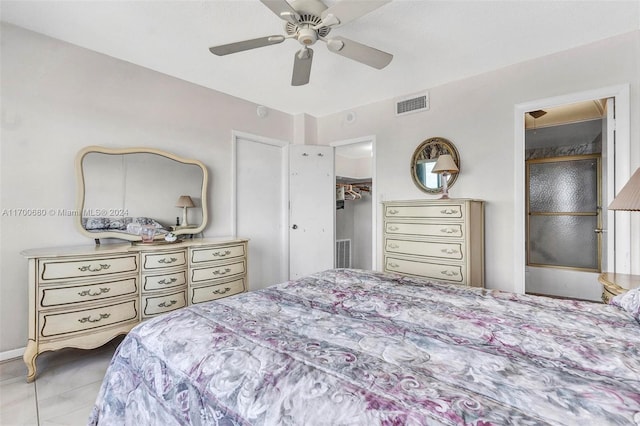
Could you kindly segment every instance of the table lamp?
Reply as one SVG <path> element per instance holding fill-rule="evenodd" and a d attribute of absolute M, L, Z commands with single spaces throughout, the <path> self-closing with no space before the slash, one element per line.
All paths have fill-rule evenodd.
<path fill-rule="evenodd" d="M 617 195 L 607 209 L 614 210 L 640 211 L 640 168 L 638 168 L 629 180 Z"/>
<path fill-rule="evenodd" d="M 183 218 L 181 226 L 185 226 L 183 227 L 190 226 L 188 225 L 187 216 L 187 209 L 191 207 L 195 207 L 194 203 L 190 196 L 186 195 L 181 195 L 178 200 L 176 206 L 177 207 L 182 207 L 183 209 Z"/>
<path fill-rule="evenodd" d="M 442 187 L 442 194 L 441 199 L 449 199 L 448 190 L 448 179 L 451 173 L 455 173 L 459 171 L 459 169 L 455 163 L 452 156 L 449 154 L 441 154 L 438 158 L 432 170 L 432 173 L 437 173 L 442 175 L 443 182 Z"/>

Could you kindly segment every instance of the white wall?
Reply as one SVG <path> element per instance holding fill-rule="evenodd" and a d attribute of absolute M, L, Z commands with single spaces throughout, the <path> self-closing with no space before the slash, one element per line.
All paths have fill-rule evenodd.
<path fill-rule="evenodd" d="M 0 210 L 25 208 L 74 210 L 75 206 L 75 186 L 74 161 L 77 151 L 88 145 L 119 147 L 143 146 L 162 149 L 183 157 L 201 159 L 209 170 L 209 223 L 204 236 L 223 236 L 231 234 L 230 202 L 231 196 L 231 130 L 237 130 L 287 141 L 293 139 L 293 120 L 291 115 L 273 110 L 263 119 L 257 117 L 255 104 L 186 82 L 122 61 L 9 25 L 1 24 L 1 85 L 2 93 Z M 0 353 L 25 346 L 27 337 L 27 261 L 19 254 L 23 249 L 94 243 L 75 230 L 73 217 L 50 216 L 38 217 L 4 215 L 0 216 L 0 333 Z"/>
<path fill-rule="evenodd" d="M 394 99 L 389 99 L 350 110 L 357 118 L 356 122 L 344 125 L 346 111 L 322 117 L 318 121 L 318 143 L 327 145 L 330 141 L 351 139 L 372 134 L 376 134 L 378 163 L 376 173 L 380 201 L 384 200 L 433 198 L 417 189 L 410 177 L 409 162 L 415 148 L 426 138 L 438 136 L 445 137 L 455 144 L 461 156 L 461 174 L 451 191 L 451 196 L 482 199 L 486 201 L 485 220 L 486 242 L 486 282 L 488 287 L 513 291 L 514 273 L 513 261 L 514 245 L 514 105 L 525 102 L 621 84 L 630 84 L 631 94 L 631 170 L 635 170 L 640 163 L 640 30 L 630 33 L 556 54 L 540 58 L 438 87 L 429 88 L 431 106 L 429 111 L 398 117 L 394 116 Z M 634 238 L 632 250 L 633 273 L 640 273 L 640 239 Z M 631 235 L 640 235 L 639 219 L 635 217 Z M 378 254 L 382 253 L 380 228 L 377 238 Z"/>

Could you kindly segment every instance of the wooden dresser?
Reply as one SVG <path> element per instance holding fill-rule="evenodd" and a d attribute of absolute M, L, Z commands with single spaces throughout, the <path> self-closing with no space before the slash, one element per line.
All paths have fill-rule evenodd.
<path fill-rule="evenodd" d="M 477 287 L 484 287 L 484 201 L 469 199 L 388 201 L 383 203 L 384 226 L 383 230 L 384 246 L 384 271 L 422 277 L 445 282 Z"/>
<path fill-rule="evenodd" d="M 88 349 L 100 346 L 118 335 L 126 333 L 142 320 L 189 305 L 229 296 L 247 291 L 247 239 L 189 239 L 178 243 L 162 245 L 103 244 L 103 245 L 37 249 L 21 252 L 28 260 L 29 274 L 29 324 L 27 348 L 23 357 L 28 369 L 27 381 L 34 381 L 36 374 L 36 358 L 42 352 L 69 347 Z"/>

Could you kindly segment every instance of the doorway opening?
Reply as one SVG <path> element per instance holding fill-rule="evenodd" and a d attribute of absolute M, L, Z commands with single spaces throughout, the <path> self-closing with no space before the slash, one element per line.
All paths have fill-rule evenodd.
<path fill-rule="evenodd" d="M 336 252 L 335 266 L 339 268 L 346 267 L 350 268 L 371 270 L 375 268 L 375 247 L 374 240 L 375 234 L 374 197 L 374 141 L 372 137 L 354 140 L 333 143 L 335 160 L 336 205 L 335 222 L 335 236 Z"/>
<path fill-rule="evenodd" d="M 525 291 L 529 293 L 589 300 L 600 300 L 601 287 L 597 279 L 602 263 L 606 264 L 606 253 L 602 249 L 602 233 L 606 229 L 602 214 L 603 186 L 601 158 L 607 147 L 607 109 L 612 107 L 605 98 L 528 111 L 525 118 L 526 220 L 526 246 Z"/>
<path fill-rule="evenodd" d="M 518 293 L 526 293 L 526 275 L 530 270 L 527 265 L 526 242 L 527 233 L 526 168 L 525 144 L 526 132 L 525 122 L 535 120 L 535 128 L 538 133 L 542 130 L 545 117 L 537 118 L 531 116 L 530 112 L 541 110 L 546 111 L 552 108 L 583 102 L 592 102 L 607 99 L 606 117 L 602 124 L 606 129 L 607 141 L 603 142 L 601 155 L 602 183 L 602 218 L 603 222 L 602 245 L 602 270 L 630 274 L 631 233 L 630 218 L 605 209 L 630 176 L 630 86 L 625 84 L 569 94 L 517 104 L 514 108 L 514 162 L 514 274 L 514 291 Z M 596 281 L 589 280 L 586 285 L 584 279 L 576 283 L 563 277 L 560 287 L 566 292 L 561 297 L 573 297 L 600 300 L 602 286 Z M 565 270 L 553 268 L 538 268 L 544 272 L 554 271 L 560 274 Z M 575 291 L 577 284 L 581 290 Z M 597 278 L 597 273 L 592 274 Z"/>

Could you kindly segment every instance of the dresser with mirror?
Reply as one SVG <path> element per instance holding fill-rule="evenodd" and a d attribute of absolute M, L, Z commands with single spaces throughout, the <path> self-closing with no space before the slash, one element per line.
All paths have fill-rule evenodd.
<path fill-rule="evenodd" d="M 99 347 L 120 334 L 124 334 L 140 322 L 192 304 L 205 302 L 247 291 L 247 240 L 236 238 L 203 238 L 202 233 L 207 224 L 207 169 L 200 161 L 182 158 L 167 152 L 146 148 L 113 149 L 92 146 L 81 150 L 76 157 L 77 187 L 76 225 L 81 234 L 91 238 L 92 244 L 69 247 L 55 247 L 25 250 L 21 254 L 28 259 L 29 293 L 29 322 L 27 347 L 23 357 L 28 370 L 27 381 L 36 379 L 36 359 L 40 353 L 70 347 L 88 349 Z M 151 237 L 144 233 L 151 228 Z"/>

